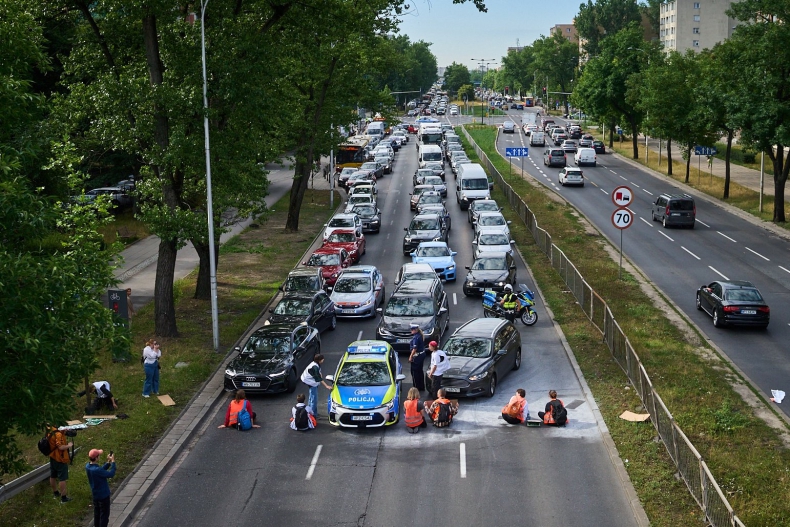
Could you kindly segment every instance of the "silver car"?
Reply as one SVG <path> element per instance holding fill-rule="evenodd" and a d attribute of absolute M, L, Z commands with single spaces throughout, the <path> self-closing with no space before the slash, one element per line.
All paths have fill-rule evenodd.
<path fill-rule="evenodd" d="M 512 245 L 516 242 L 509 239 L 509 237 L 498 228 L 490 228 L 484 228 L 479 230 L 472 243 L 474 247 L 474 259 L 479 258 L 487 253 L 496 252 L 508 252 L 512 257 L 514 253 Z"/>
<path fill-rule="evenodd" d="M 376 267 L 367 265 L 351 266 L 341 272 L 335 283 L 330 298 L 334 305 L 336 316 L 357 318 L 375 316 L 377 307 L 382 303 L 385 297 L 385 288 L 382 275 Z"/>

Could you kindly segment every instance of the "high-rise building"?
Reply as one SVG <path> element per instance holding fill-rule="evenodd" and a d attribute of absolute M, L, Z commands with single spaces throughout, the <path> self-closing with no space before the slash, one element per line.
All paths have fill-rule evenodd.
<path fill-rule="evenodd" d="M 558 30 L 563 37 L 572 42 L 577 43 L 579 42 L 578 34 L 574 24 L 557 24 L 549 30 L 549 35 L 554 35 Z"/>
<path fill-rule="evenodd" d="M 659 38 L 664 46 L 665 50 L 674 50 L 684 54 L 689 49 L 696 51 L 712 47 L 716 44 L 730 38 L 738 22 L 727 16 L 726 12 L 732 4 L 732 0 L 671 0 L 660 4 L 660 33 Z"/>

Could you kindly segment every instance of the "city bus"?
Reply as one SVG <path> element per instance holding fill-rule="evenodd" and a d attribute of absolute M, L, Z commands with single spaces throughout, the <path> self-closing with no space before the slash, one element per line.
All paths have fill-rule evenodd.
<path fill-rule="evenodd" d="M 525 107 L 533 107 L 534 105 L 534 97 L 525 97 L 524 103 Z"/>
<path fill-rule="evenodd" d="M 336 172 L 340 172 L 344 168 L 348 167 L 357 168 L 361 166 L 366 161 L 367 147 L 370 142 L 369 137 L 357 135 L 349 138 L 339 146 L 335 162 L 335 168 Z"/>

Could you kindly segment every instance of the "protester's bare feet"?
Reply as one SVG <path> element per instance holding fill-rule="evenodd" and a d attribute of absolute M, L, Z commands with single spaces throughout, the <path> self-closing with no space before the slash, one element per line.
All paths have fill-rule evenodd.
<path fill-rule="evenodd" d="M 224 425 L 219 425 L 218 428 L 220 429 L 225 428 L 227 427 L 223 424 Z"/>
<path fill-rule="evenodd" d="M 253 428 L 261 428 L 261 426 L 259 425 L 253 425 Z"/>

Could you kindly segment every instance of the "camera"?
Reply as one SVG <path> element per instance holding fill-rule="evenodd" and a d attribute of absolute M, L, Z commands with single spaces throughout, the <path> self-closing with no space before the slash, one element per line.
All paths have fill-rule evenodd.
<path fill-rule="evenodd" d="M 73 430 L 66 430 L 65 432 L 64 430 L 64 435 L 68 437 L 76 437 L 77 435 L 77 431 Z"/>

